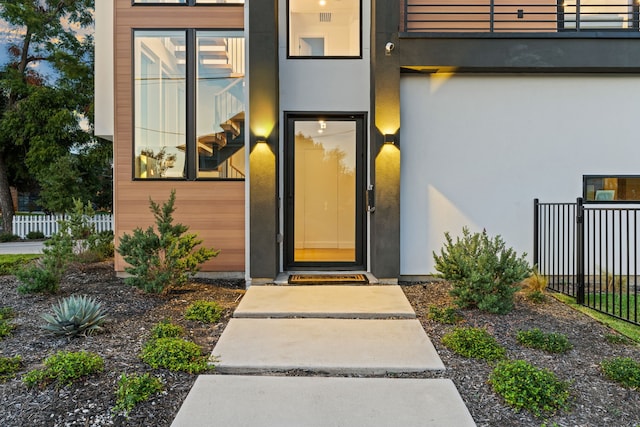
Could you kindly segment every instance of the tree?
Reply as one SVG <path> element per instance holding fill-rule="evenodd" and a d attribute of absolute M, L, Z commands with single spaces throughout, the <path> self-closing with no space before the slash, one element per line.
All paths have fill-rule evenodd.
<path fill-rule="evenodd" d="M 94 0 L 4 0 L 0 5 L 0 17 L 21 35 L 8 49 L 10 61 L 0 69 L 1 78 L 0 85 L 0 208 L 2 212 L 5 230 L 10 232 L 14 210 L 9 186 L 21 180 L 37 181 L 47 176 L 51 164 L 64 157 L 73 149 L 77 150 L 92 145 L 90 133 L 83 130 L 80 124 L 84 118 L 88 120 L 90 129 L 93 118 L 93 38 L 89 35 L 79 35 L 78 31 L 92 25 Z M 38 71 L 46 63 L 51 72 L 47 75 Z"/>

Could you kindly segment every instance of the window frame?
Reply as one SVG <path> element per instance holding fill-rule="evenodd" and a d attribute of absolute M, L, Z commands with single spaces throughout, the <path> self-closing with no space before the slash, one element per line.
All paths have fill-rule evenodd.
<path fill-rule="evenodd" d="M 222 32 L 226 33 L 237 32 L 246 40 L 243 28 L 141 28 L 131 28 L 131 90 L 132 108 L 131 117 L 132 131 L 131 138 L 132 142 L 131 151 L 131 172 L 133 181 L 167 182 L 202 181 L 245 181 L 247 178 L 211 177 L 198 177 L 198 158 L 196 136 L 197 118 L 197 75 L 196 71 L 197 63 L 197 57 L 196 53 L 198 32 Z M 135 41 L 136 33 L 163 32 L 183 32 L 185 36 L 185 136 L 185 165 L 186 176 L 165 178 L 161 177 L 145 178 L 137 177 L 135 165 L 136 159 L 136 139 L 135 135 L 136 113 L 135 81 L 136 65 L 136 56 Z M 245 101 L 245 110 L 249 107 Z"/>
<path fill-rule="evenodd" d="M 202 3 L 197 0 L 186 0 L 183 2 L 166 3 L 160 2 L 146 2 L 142 3 L 135 0 L 131 0 L 131 6 L 136 7 L 140 6 L 169 7 L 189 7 L 193 6 L 200 7 L 210 7 L 208 6 L 222 7 L 244 5 L 246 0 L 241 3 Z"/>
<path fill-rule="evenodd" d="M 627 179 L 631 178 L 640 180 L 640 175 L 626 174 L 594 174 L 592 175 L 583 175 L 582 192 L 582 198 L 584 204 L 635 204 L 640 203 L 640 197 L 636 200 L 632 199 L 618 200 L 595 200 L 595 194 L 593 199 L 589 199 L 588 196 L 587 181 L 593 179 L 603 179 L 608 178 L 623 179 Z"/>
<path fill-rule="evenodd" d="M 317 56 L 299 56 L 291 55 L 291 41 L 290 24 L 291 26 L 290 17 L 290 0 L 286 0 L 286 37 L 287 41 L 286 45 L 287 59 L 318 60 L 322 60 L 326 59 L 331 60 L 346 60 L 363 59 L 363 0 L 358 0 L 359 10 L 359 51 L 358 55 L 348 56 L 337 55 Z"/>

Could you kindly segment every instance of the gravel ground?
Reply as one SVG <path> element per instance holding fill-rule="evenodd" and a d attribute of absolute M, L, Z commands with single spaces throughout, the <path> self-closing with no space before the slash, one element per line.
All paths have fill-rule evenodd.
<path fill-rule="evenodd" d="M 126 285 L 114 275 L 111 262 L 74 268 L 65 278 L 58 295 L 22 295 L 17 293 L 17 280 L 11 276 L 0 277 L 0 307 L 9 306 L 16 312 L 14 334 L 0 342 L 0 356 L 22 355 L 24 366 L 18 377 L 0 384 L 0 427 L 48 426 L 169 426 L 196 378 L 192 375 L 147 367 L 138 356 L 151 328 L 160 320 L 169 319 L 184 326 L 191 340 L 199 344 L 205 353 L 210 353 L 243 294 L 244 283 L 240 281 L 196 281 L 160 296 L 148 295 Z M 447 368 L 445 372 L 403 375 L 407 377 L 444 377 L 454 381 L 478 426 L 553 426 L 640 426 L 640 393 L 625 389 L 603 377 L 598 368 L 600 360 L 616 356 L 629 356 L 640 361 L 640 346 L 609 344 L 604 337 L 611 330 L 550 297 L 545 304 L 533 304 L 519 297 L 514 312 L 502 316 L 485 314 L 475 310 L 463 311 L 465 325 L 486 327 L 508 351 L 508 358 L 526 360 L 540 367 L 549 368 L 561 378 L 571 381 L 571 403 L 568 411 L 545 418 L 536 418 L 525 412 L 517 413 L 503 403 L 486 382 L 492 367 L 488 363 L 457 356 L 441 345 L 440 337 L 453 327 L 426 319 L 430 304 L 443 307 L 451 304 L 446 282 L 403 285 L 406 294 Z M 90 295 L 98 299 L 108 311 L 109 317 L 104 333 L 69 340 L 55 337 L 42 330 L 40 314 L 47 311 L 60 298 L 72 294 Z M 40 366 L 44 358 L 60 350 L 88 350 L 99 354 L 105 359 L 105 371 L 63 388 L 28 389 L 20 379 L 21 374 Z M 149 372 L 163 379 L 164 391 L 134 409 L 128 418 L 112 412 L 116 382 L 121 373 L 140 373 Z M 514 338 L 518 330 L 534 327 L 566 334 L 575 348 L 564 355 L 553 355 L 520 346 Z M 183 320 L 184 311 L 190 302 L 200 299 L 218 301 L 226 310 L 219 324 L 209 325 Z M 281 375 L 313 375 L 303 371 L 292 371 Z"/>

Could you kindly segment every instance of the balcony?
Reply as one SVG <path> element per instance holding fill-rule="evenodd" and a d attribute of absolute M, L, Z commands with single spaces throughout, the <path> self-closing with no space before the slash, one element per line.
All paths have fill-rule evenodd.
<path fill-rule="evenodd" d="M 640 7 L 639 0 L 528 0 L 524 2 L 517 0 L 404 0 L 401 21 L 401 32 L 408 34 L 416 33 L 434 35 L 441 33 L 450 36 L 457 33 L 482 37 L 486 34 L 505 35 L 516 33 L 525 33 L 531 36 L 535 34 L 571 37 L 589 36 L 595 34 L 616 37 L 639 37 Z"/>

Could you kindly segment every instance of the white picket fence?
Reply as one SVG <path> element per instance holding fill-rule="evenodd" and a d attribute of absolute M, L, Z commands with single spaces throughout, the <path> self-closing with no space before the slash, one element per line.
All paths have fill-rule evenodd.
<path fill-rule="evenodd" d="M 13 234 L 20 236 L 21 238 L 25 238 L 30 231 L 41 231 L 46 237 L 50 237 L 58 231 L 58 221 L 65 219 L 64 215 L 59 214 L 53 215 L 42 215 L 35 214 L 33 215 L 15 215 L 13 218 Z M 98 214 L 88 219 L 95 227 L 96 232 L 107 231 L 113 231 L 113 216 L 110 214 Z"/>

